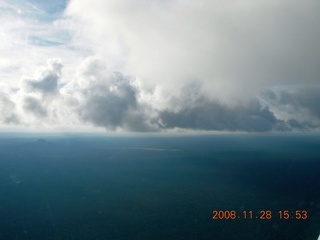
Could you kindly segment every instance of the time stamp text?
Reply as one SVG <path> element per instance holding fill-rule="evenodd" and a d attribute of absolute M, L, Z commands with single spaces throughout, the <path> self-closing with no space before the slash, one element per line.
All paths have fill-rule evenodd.
<path fill-rule="evenodd" d="M 287 220 L 291 219 L 296 220 L 304 220 L 308 219 L 308 211 L 306 210 L 296 210 L 292 211 L 288 210 L 280 210 L 276 211 L 266 210 L 261 210 L 257 211 L 249 210 L 238 211 L 234 210 L 213 210 L 212 213 L 212 219 L 215 220 L 234 220 L 241 219 L 248 220 L 252 219 L 263 220 L 270 220 L 274 219 Z"/>

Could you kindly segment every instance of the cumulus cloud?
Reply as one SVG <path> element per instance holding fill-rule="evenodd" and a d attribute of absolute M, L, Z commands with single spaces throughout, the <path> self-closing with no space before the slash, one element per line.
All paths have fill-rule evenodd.
<path fill-rule="evenodd" d="M 30 93 L 34 92 L 39 93 L 44 95 L 55 94 L 58 92 L 58 81 L 61 75 L 61 70 L 63 66 L 59 59 L 49 59 L 46 67 L 39 68 L 36 73 L 35 76 L 31 77 L 26 77 L 22 78 L 21 83 L 21 89 L 26 92 Z"/>
<path fill-rule="evenodd" d="M 244 131 L 248 132 L 287 131 L 298 129 L 314 129 L 320 127 L 320 123 L 318 88 L 298 88 L 292 91 L 284 90 L 266 90 L 259 98 L 254 98 L 231 105 L 209 97 L 203 94 L 203 86 L 196 82 L 190 81 L 173 93 L 163 101 L 158 101 L 162 94 L 161 90 L 152 92 L 146 91 L 139 85 L 139 80 L 133 77 L 111 69 L 103 58 L 97 57 L 88 57 L 78 67 L 74 78 L 66 84 L 60 85 L 62 63 L 57 59 L 49 59 L 46 67 L 40 67 L 33 76 L 21 79 L 21 88 L 17 90 L 3 88 L 0 97 L 0 118 L 3 126 L 8 125 L 14 125 L 52 128 L 78 128 L 93 127 L 119 131 L 164 131 L 174 129 L 184 129 L 214 131 Z"/>
<path fill-rule="evenodd" d="M 320 72 L 320 54 L 318 44 L 320 40 L 320 31 L 318 27 L 320 3 L 312 0 L 304 1 L 271 1 L 267 0 L 253 1 L 217 1 L 207 0 L 195 1 L 191 0 L 149 1 L 142 0 L 134 1 L 125 0 L 121 1 L 113 0 L 101 1 L 75 0 L 70 2 L 66 15 L 79 21 L 82 32 L 75 31 L 76 39 L 84 39 L 99 54 L 109 55 L 113 62 L 122 63 L 124 67 L 140 78 L 142 87 L 148 89 L 161 86 L 163 92 L 167 95 L 184 85 L 187 80 L 200 81 L 204 86 L 207 96 L 213 96 L 225 102 L 233 103 L 241 99 L 254 97 L 264 88 L 268 88 L 277 85 L 317 83 Z"/>
<path fill-rule="evenodd" d="M 79 100 L 80 104 L 78 109 L 80 117 L 84 120 L 92 123 L 95 125 L 113 129 L 124 126 L 130 120 L 136 117 L 130 113 L 138 110 L 137 95 L 137 91 L 126 77 L 119 72 L 113 72 L 108 70 L 105 62 L 98 58 L 91 57 L 86 59 L 80 66 L 78 69 L 76 81 L 76 88 L 80 91 L 81 97 Z M 134 130 L 135 126 L 130 126 Z"/>
<path fill-rule="evenodd" d="M 71 84 L 71 92 L 76 92 L 79 104 L 77 108 L 80 118 L 97 126 L 104 127 L 108 129 L 115 129 L 119 127 L 123 127 L 129 130 L 146 130 L 149 128 L 145 123 L 141 121 L 143 113 L 140 108 L 137 98 L 138 90 L 134 87 L 129 78 L 124 76 L 122 73 L 108 70 L 107 65 L 104 60 L 94 57 L 90 57 L 81 63 L 78 69 L 76 79 Z"/>
<path fill-rule="evenodd" d="M 33 75 L 29 77 L 22 77 L 19 88 L 2 87 L 1 91 L 0 120 L 3 127 L 9 124 L 19 127 L 48 128 L 49 129 L 60 127 L 61 128 L 73 125 L 69 123 L 70 118 L 75 118 L 71 108 L 66 104 L 67 102 L 66 97 L 60 94 L 59 83 L 61 79 L 61 72 L 63 65 L 59 59 L 49 59 L 46 66 L 39 67 Z"/>

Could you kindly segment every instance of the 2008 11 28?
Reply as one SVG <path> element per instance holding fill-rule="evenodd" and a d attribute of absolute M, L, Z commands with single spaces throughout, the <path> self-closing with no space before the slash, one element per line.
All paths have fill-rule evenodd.
<path fill-rule="evenodd" d="M 286 210 L 281 210 L 274 212 L 270 210 L 262 210 L 258 211 L 255 213 L 251 210 L 248 211 L 246 210 L 243 211 L 238 213 L 237 211 L 233 210 L 213 210 L 213 212 L 212 219 L 217 220 L 229 219 L 233 220 L 238 219 L 255 219 L 266 220 L 270 220 L 274 218 L 286 220 L 290 219 L 301 220 L 305 220 L 308 218 L 308 214 L 307 210 L 296 210 L 292 211 Z"/>

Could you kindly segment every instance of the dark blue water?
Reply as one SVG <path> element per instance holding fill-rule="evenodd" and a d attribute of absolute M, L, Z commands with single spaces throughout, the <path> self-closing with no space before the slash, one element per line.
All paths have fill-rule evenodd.
<path fill-rule="evenodd" d="M 53 136 L 21 137 L 3 135 L 0 139 L 0 239 L 162 239 L 293 239 L 316 240 L 320 232 L 320 137 L 301 135 L 230 135 L 175 137 L 95 137 L 77 136 L 61 137 Z M 233 210 L 237 212 L 237 219 L 212 219 L 214 210 Z M 280 219 L 279 211 L 289 210 L 290 219 Z M 271 219 L 260 219 L 261 214 L 268 209 L 272 214 Z M 253 219 L 244 219 L 243 211 L 252 211 Z M 307 214 L 306 219 L 296 219 L 303 209 Z"/>

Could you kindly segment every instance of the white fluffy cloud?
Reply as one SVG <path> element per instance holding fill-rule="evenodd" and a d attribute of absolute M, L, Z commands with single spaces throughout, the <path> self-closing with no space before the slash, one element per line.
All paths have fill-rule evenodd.
<path fill-rule="evenodd" d="M 22 78 L 21 83 L 21 89 L 26 92 L 30 93 L 34 93 L 33 92 L 42 94 L 46 96 L 52 94 L 56 94 L 58 90 L 58 81 L 61 75 L 61 70 L 63 66 L 62 63 L 60 63 L 58 59 L 52 59 L 48 60 L 48 65 L 45 67 L 39 68 L 34 77 L 26 77 Z"/>
<path fill-rule="evenodd" d="M 320 31 L 318 27 L 320 3 L 312 0 L 304 1 L 271 1 L 267 0 L 251 1 L 215 1 L 207 0 L 195 1 L 189 0 L 147 1 L 112 0 L 104 1 L 75 0 L 71 1 L 66 13 L 80 22 L 81 33 L 77 29 L 77 37 L 86 40 L 93 45 L 97 53 L 109 56 L 123 64 L 142 80 L 142 86 L 146 88 L 162 87 L 164 94 L 168 94 L 180 87 L 187 81 L 201 81 L 208 95 L 229 102 L 257 94 L 261 89 L 280 85 L 303 84 L 307 82 L 313 84 L 318 82 L 320 60 L 319 53 Z"/>
<path fill-rule="evenodd" d="M 19 81 L 22 75 L 29 75 L 48 59 L 57 57 L 62 58 L 65 64 L 64 73 L 65 77 L 69 77 L 73 74 L 77 64 L 89 53 L 79 49 L 75 49 L 71 42 L 71 38 L 68 30 L 68 26 L 63 22 L 64 18 L 59 17 L 59 14 L 50 13 L 43 8 L 43 5 L 50 5 L 50 3 L 45 1 L 20 1 L 2 0 L 0 3 L 0 19 L 1 23 L 0 34 L 0 82 L 16 88 L 19 84 Z M 60 0 L 51 5 L 57 5 L 65 0 Z"/>

